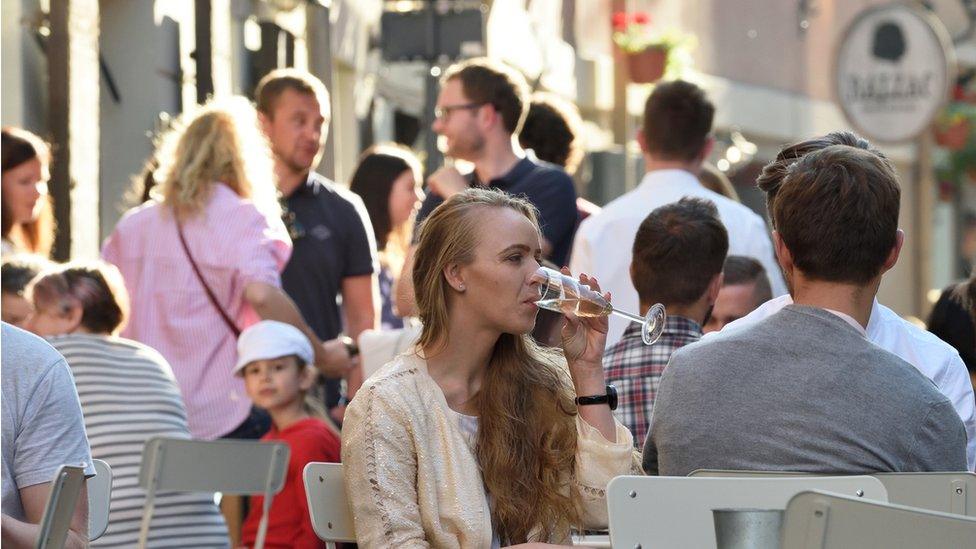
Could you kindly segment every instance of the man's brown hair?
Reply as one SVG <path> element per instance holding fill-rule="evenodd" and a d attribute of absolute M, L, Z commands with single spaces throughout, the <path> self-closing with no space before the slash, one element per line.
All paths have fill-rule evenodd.
<path fill-rule="evenodd" d="M 723 271 L 724 275 L 723 286 L 730 286 L 752 284 L 753 289 L 754 308 L 758 306 L 772 298 L 772 293 L 768 275 L 760 262 L 751 257 L 735 255 L 729 255 L 725 261 Z"/>
<path fill-rule="evenodd" d="M 789 167 L 772 203 L 774 224 L 793 257 L 793 264 L 807 277 L 825 281 L 864 284 L 879 274 L 896 243 L 900 202 L 900 186 L 894 169 L 889 161 L 868 150 L 844 145 L 833 145 L 817 151 L 811 152 Z"/>
<path fill-rule="evenodd" d="M 460 81 L 464 95 L 473 103 L 491 105 L 501 116 L 505 130 L 511 134 L 517 134 L 520 130 L 528 111 L 529 97 L 529 87 L 523 75 L 514 69 L 500 62 L 485 58 L 475 58 L 451 66 L 446 70 L 442 79 L 442 84 L 455 79 Z"/>
<path fill-rule="evenodd" d="M 794 143 L 785 147 L 777 154 L 776 158 L 765 166 L 756 181 L 758 188 L 765 193 L 767 212 L 772 220 L 772 204 L 775 198 L 789 167 L 807 154 L 834 145 L 845 145 L 869 151 L 882 159 L 886 159 L 885 155 L 871 145 L 869 141 L 850 131 L 837 131 L 815 138 Z"/>
<path fill-rule="evenodd" d="M 272 70 L 259 81 L 254 94 L 257 110 L 269 118 L 273 116 L 277 101 L 281 94 L 288 90 L 302 94 L 315 96 L 326 119 L 331 117 L 331 108 L 329 94 L 323 83 L 313 75 L 307 72 L 289 68 Z"/>
<path fill-rule="evenodd" d="M 703 295 L 714 276 L 722 271 L 728 248 L 728 234 L 719 218 L 716 206 L 709 200 L 686 197 L 655 209 L 645 218 L 638 229 L 633 246 L 633 255 L 631 271 L 632 280 L 642 303 L 649 304 L 658 302 L 668 305 L 687 305 L 695 302 Z"/>
<path fill-rule="evenodd" d="M 715 109 L 703 90 L 694 84 L 680 80 L 657 84 L 645 103 L 642 130 L 647 150 L 653 156 L 662 160 L 673 160 L 692 161 L 702 152 L 712 127 Z"/>

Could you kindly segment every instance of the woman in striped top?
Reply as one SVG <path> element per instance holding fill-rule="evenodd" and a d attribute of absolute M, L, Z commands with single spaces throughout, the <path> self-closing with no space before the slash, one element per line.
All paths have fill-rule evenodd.
<path fill-rule="evenodd" d="M 75 379 L 93 458 L 105 460 L 113 470 L 112 492 L 108 529 L 102 537 L 91 544 L 95 547 L 135 547 L 137 543 L 145 493 L 137 484 L 144 441 L 154 436 L 190 438 L 185 409 L 170 367 L 163 357 L 150 347 L 116 336 L 127 316 L 128 300 L 118 270 L 109 264 L 97 264 L 61 266 L 42 273 L 27 288 L 35 310 L 27 321 L 28 329 L 46 338 L 66 358 Z M 149 547 L 227 547 L 229 543 L 227 528 L 210 494 L 171 494 L 158 494 L 150 530 Z"/>

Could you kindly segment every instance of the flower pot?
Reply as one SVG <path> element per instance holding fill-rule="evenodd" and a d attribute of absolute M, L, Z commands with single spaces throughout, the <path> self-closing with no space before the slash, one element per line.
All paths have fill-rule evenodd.
<path fill-rule="evenodd" d="M 667 62 L 668 50 L 664 48 L 649 48 L 639 52 L 627 54 L 628 71 L 630 76 L 630 80 L 635 83 L 652 83 L 661 79 L 664 74 Z"/>
<path fill-rule="evenodd" d="M 953 151 L 958 151 L 964 148 L 968 140 L 970 133 L 970 124 L 967 120 L 962 120 L 953 124 L 943 127 L 936 126 L 935 137 L 936 142 L 941 146 Z"/>

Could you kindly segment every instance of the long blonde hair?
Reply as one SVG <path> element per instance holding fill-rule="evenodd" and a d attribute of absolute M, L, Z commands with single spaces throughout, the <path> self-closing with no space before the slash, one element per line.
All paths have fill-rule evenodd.
<path fill-rule="evenodd" d="M 271 151 L 266 138 L 259 127 L 256 111 L 244 97 L 234 97 L 209 102 L 164 135 L 158 157 L 160 165 L 156 175 L 160 185 L 153 189 L 152 196 L 173 208 L 178 216 L 185 217 L 201 212 L 209 199 L 214 183 L 224 183 L 242 198 L 251 199 L 256 207 L 269 218 L 280 216 Z"/>
<path fill-rule="evenodd" d="M 579 493 L 572 481 L 577 443 L 573 391 L 564 360 L 557 352 L 544 350 L 525 334 L 502 334 L 495 345 L 485 377 L 474 403 L 480 417 L 476 453 L 487 490 L 494 499 L 492 519 L 503 545 L 534 541 L 547 541 L 555 535 L 565 533 L 580 520 Z M 473 262 L 483 213 L 490 208 L 510 208 L 524 215 L 539 229 L 533 206 L 524 200 L 489 189 L 469 189 L 453 196 L 433 212 L 422 224 L 414 265 L 413 278 L 420 318 L 424 325 L 418 344 L 427 354 L 435 353 L 445 345 L 448 331 L 448 285 L 443 274 L 444 267 L 452 263 L 467 264 Z"/>

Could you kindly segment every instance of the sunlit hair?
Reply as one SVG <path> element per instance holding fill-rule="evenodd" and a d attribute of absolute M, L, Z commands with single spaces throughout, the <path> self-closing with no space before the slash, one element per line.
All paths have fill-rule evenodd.
<path fill-rule="evenodd" d="M 36 218 L 26 223 L 15 223 L 6 200 L 0 199 L 2 223 L 2 236 L 14 244 L 20 251 L 48 257 L 54 242 L 56 227 L 51 196 L 46 191 L 39 199 L 40 205 Z M 40 137 L 24 129 L 13 127 L 3 127 L 2 132 L 2 175 L 30 160 L 38 159 L 41 165 L 42 174 L 46 174 L 51 160 L 50 148 Z"/>
<path fill-rule="evenodd" d="M 250 199 L 260 211 L 270 218 L 280 216 L 271 151 L 265 136 L 258 126 L 256 112 L 244 97 L 235 97 L 230 99 L 216 100 L 203 106 L 184 121 L 180 121 L 163 138 L 158 156 L 159 168 L 156 174 L 157 185 L 152 191 L 152 196 L 174 209 L 178 216 L 187 217 L 201 212 L 209 199 L 214 183 L 220 182 L 226 185 L 242 198 Z"/>
<path fill-rule="evenodd" d="M 92 333 L 115 335 L 124 328 L 129 312 L 129 300 L 121 274 L 115 266 L 101 261 L 84 263 L 72 263 L 55 266 L 39 274 L 27 287 L 26 294 L 37 310 L 50 310 L 59 315 L 66 315 L 73 307 L 80 307 L 82 311 L 81 325 Z"/>
<path fill-rule="evenodd" d="M 558 353 L 540 348 L 527 334 L 503 334 L 496 343 L 480 390 L 474 399 L 479 418 L 476 454 L 487 490 L 493 499 L 492 523 L 497 530 L 503 545 L 534 541 L 546 541 L 580 522 L 579 492 L 573 479 L 577 441 L 574 395 L 564 360 Z M 431 213 L 421 226 L 413 274 L 418 309 L 423 328 L 418 344 L 426 357 L 434 355 L 446 346 L 448 333 L 449 286 L 443 273 L 449 264 L 469 264 L 474 260 L 480 234 L 489 229 L 484 226 L 486 213 L 493 209 L 509 208 L 525 216 L 539 229 L 535 211 L 530 203 L 498 191 L 486 189 L 469 189 L 453 196 Z"/>
<path fill-rule="evenodd" d="M 371 222 L 382 261 L 398 275 L 411 240 L 414 221 L 412 217 L 398 226 L 392 226 L 391 214 L 389 208 L 389 198 L 396 180 L 405 172 L 411 172 L 415 181 L 421 181 L 422 169 L 419 161 L 410 149 L 394 143 L 373 145 L 362 154 L 350 182 L 350 190 L 362 198 Z"/>

